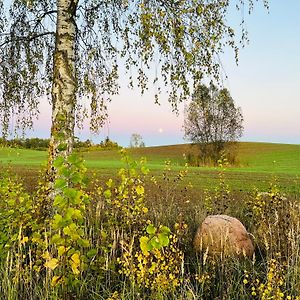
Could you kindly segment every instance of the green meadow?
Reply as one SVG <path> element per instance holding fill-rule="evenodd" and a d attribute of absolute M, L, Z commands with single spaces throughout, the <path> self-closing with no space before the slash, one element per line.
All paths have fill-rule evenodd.
<path fill-rule="evenodd" d="M 299 191 L 300 171 L 300 145 L 245 142 L 240 142 L 238 149 L 238 162 L 236 166 L 231 166 L 226 169 L 225 174 L 226 180 L 233 191 L 250 191 L 254 188 L 263 189 L 267 189 L 271 181 L 277 180 L 282 189 L 288 193 L 296 193 Z M 157 175 L 161 174 L 167 160 L 171 161 L 173 171 L 176 172 L 184 167 L 185 161 L 184 156 L 190 153 L 196 153 L 197 148 L 188 144 L 176 145 L 128 149 L 129 155 L 138 160 L 141 157 L 146 157 L 147 161 L 147 165 L 153 175 Z M 3 169 L 9 167 L 16 173 L 23 177 L 25 185 L 31 184 L 37 176 L 39 170 L 46 165 L 47 154 L 46 151 L 40 151 L 23 149 L 5 148 L 0 148 L 0 160 Z M 85 164 L 90 172 L 96 173 L 99 178 L 105 179 L 114 176 L 123 165 L 118 150 L 102 150 L 102 151 L 80 152 L 85 160 Z M 213 188 L 218 181 L 219 168 L 215 167 L 189 167 L 187 179 L 197 189 L 208 189 Z"/>

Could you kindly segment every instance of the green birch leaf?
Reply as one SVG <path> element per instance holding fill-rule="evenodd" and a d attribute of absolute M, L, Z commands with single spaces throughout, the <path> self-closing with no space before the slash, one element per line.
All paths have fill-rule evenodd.
<path fill-rule="evenodd" d="M 62 189 L 67 186 L 67 184 L 66 180 L 62 178 L 57 178 L 59 179 L 56 179 L 54 186 L 55 189 Z"/>
<path fill-rule="evenodd" d="M 64 158 L 61 156 L 58 157 L 54 160 L 53 165 L 55 168 L 59 168 L 60 167 L 64 164 Z"/>
<path fill-rule="evenodd" d="M 151 235 L 155 234 L 156 230 L 156 228 L 151 224 L 149 224 L 146 229 L 146 232 L 150 235 Z"/>
<path fill-rule="evenodd" d="M 163 233 L 159 233 L 158 235 L 159 243 L 164 247 L 168 246 L 169 244 L 169 237 Z"/>

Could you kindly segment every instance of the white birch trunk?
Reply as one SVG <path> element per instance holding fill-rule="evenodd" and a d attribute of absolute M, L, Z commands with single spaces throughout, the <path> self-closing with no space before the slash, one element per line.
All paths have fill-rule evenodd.
<path fill-rule="evenodd" d="M 53 73 L 52 96 L 52 119 L 51 136 L 49 149 L 48 172 L 50 183 L 54 181 L 56 173 L 53 162 L 57 156 L 66 156 L 72 152 L 74 134 L 75 118 L 76 90 L 77 88 L 75 66 L 75 55 L 76 27 L 75 18 L 78 0 L 57 0 L 57 14 L 56 37 L 55 49 L 53 61 Z"/>

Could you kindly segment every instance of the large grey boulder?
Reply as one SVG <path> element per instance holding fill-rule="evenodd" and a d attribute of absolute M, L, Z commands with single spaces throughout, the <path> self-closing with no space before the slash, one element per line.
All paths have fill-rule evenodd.
<path fill-rule="evenodd" d="M 207 217 L 206 217 L 198 229 L 194 239 L 194 244 L 195 250 L 204 253 L 206 253 L 210 256 L 217 256 L 226 257 L 230 256 L 237 257 L 251 257 L 254 252 L 254 247 L 245 227 L 238 219 L 225 215 L 212 215 Z"/>

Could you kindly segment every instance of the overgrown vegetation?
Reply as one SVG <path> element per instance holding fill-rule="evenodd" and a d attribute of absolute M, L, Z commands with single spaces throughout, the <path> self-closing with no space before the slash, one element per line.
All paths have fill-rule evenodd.
<path fill-rule="evenodd" d="M 18 180 L 9 174 L 2 173 L 0 183 L 0 220 L 1 224 L 0 247 L 0 299 L 203 299 L 298 299 L 300 295 L 300 269 L 299 254 L 300 248 L 299 195 L 292 198 L 283 194 L 277 182 L 272 179 L 269 190 L 256 190 L 237 199 L 226 181 L 227 162 L 225 157 L 219 161 L 219 184 L 214 191 L 208 190 L 200 200 L 194 196 L 187 166 L 174 170 L 170 161 L 166 161 L 163 172 L 156 176 L 148 170 L 145 159 L 134 161 L 122 150 L 123 166 L 115 177 L 102 182 L 97 179 L 88 182 L 83 161 L 74 154 L 66 159 L 58 158 L 55 162 L 59 175 L 55 185 L 58 191 L 53 204 L 53 214 L 47 214 L 42 205 L 44 190 L 42 181 L 34 194 L 25 192 Z M 225 213 L 240 219 L 252 234 L 256 249 L 255 256 L 250 259 L 231 259 L 218 261 L 203 254 L 196 254 L 192 247 L 192 241 L 196 228 L 207 214 Z"/>

